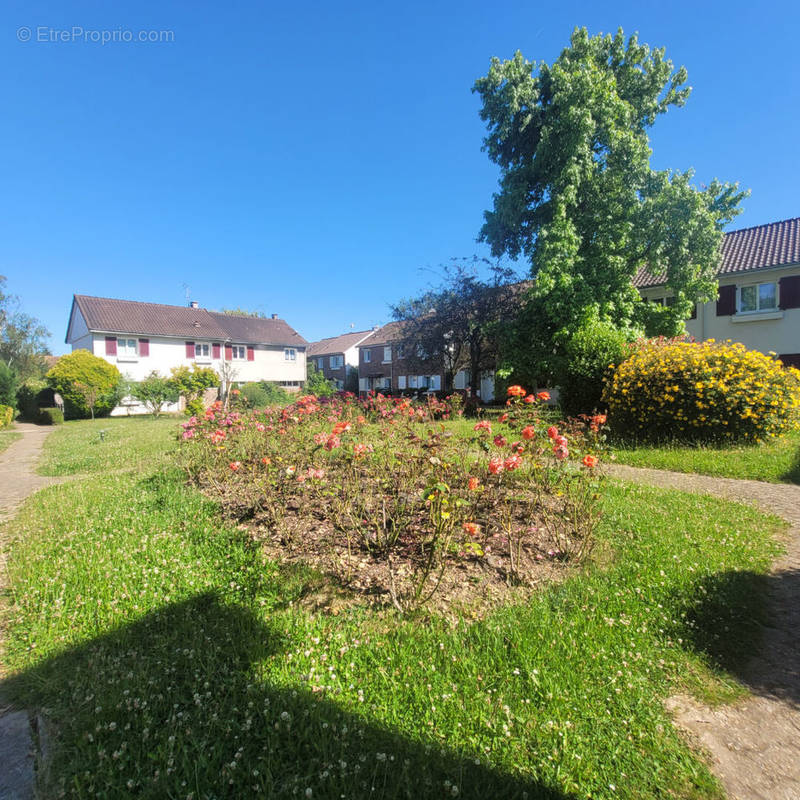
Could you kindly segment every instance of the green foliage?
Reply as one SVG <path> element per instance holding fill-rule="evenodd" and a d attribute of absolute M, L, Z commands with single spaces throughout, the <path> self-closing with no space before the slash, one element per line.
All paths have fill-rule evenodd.
<path fill-rule="evenodd" d="M 240 388 L 240 396 L 243 403 L 247 408 L 256 409 L 260 409 L 272 406 L 282 406 L 287 404 L 292 401 L 292 396 L 281 387 L 274 383 L 265 381 L 247 383 Z"/>
<path fill-rule="evenodd" d="M 621 29 L 614 35 L 590 37 L 585 29 L 574 30 L 570 43 L 552 65 L 527 61 L 518 51 L 510 61 L 492 60 L 488 74 L 476 82 L 474 89 L 482 99 L 481 116 L 489 128 L 484 147 L 501 170 L 500 190 L 494 197 L 494 209 L 486 212 L 480 238 L 489 244 L 493 255 L 522 256 L 530 262 L 533 281 L 528 307 L 504 351 L 504 360 L 519 381 L 535 369 L 556 374 L 561 366 L 553 361 L 554 343 L 565 341 L 588 314 L 624 330 L 642 327 L 649 312 L 631 282 L 642 267 L 662 278 L 677 300 L 658 316 L 659 333 L 673 335 L 681 331 L 694 303 L 714 297 L 722 227 L 739 213 L 738 204 L 747 194 L 716 180 L 699 190 L 692 185 L 692 172 L 652 171 L 648 131 L 658 116 L 684 104 L 689 94 L 686 69 L 674 69 L 661 48 L 652 50 L 632 36 L 626 43 Z M 563 357 L 562 345 L 556 345 L 556 357 Z"/>
<path fill-rule="evenodd" d="M 611 373 L 609 367 L 617 364 L 625 357 L 627 340 L 625 334 L 607 322 L 595 319 L 586 320 L 567 340 L 564 347 L 565 355 L 565 364 L 559 383 L 559 400 L 561 407 L 566 414 L 573 416 L 583 413 L 587 414 L 603 408 L 602 395 L 604 383 Z"/>
<path fill-rule="evenodd" d="M 130 385 L 130 394 L 149 409 L 155 417 L 159 416 L 165 405 L 177 402 L 180 396 L 180 391 L 174 379 L 161 376 L 157 371 L 153 371 L 141 381 Z"/>
<path fill-rule="evenodd" d="M 39 408 L 44 404 L 42 401 L 45 396 L 51 396 L 52 391 L 44 380 L 30 379 L 20 384 L 17 390 L 16 397 L 16 405 L 24 419 L 35 421 L 37 417 Z"/>
<path fill-rule="evenodd" d="M 317 369 L 312 360 L 307 363 L 307 375 L 305 385 L 305 392 L 319 397 L 328 396 L 335 394 L 337 390 L 335 384 L 331 381 L 324 377 L 324 373 Z"/>
<path fill-rule="evenodd" d="M 5 293 L 6 278 L 0 274 L 0 361 L 13 369 L 21 380 L 43 377 L 45 370 L 44 355 L 50 353 L 46 343 L 50 333 L 38 320 L 21 311 L 19 297 Z"/>
<path fill-rule="evenodd" d="M 14 409 L 11 405 L 0 404 L 0 429 L 9 426 L 13 420 L 14 416 Z"/>
<path fill-rule="evenodd" d="M 60 394 L 64 401 L 66 417 L 71 419 L 108 415 L 119 401 L 122 376 L 115 366 L 85 350 L 77 350 L 72 353 L 63 356 L 47 374 L 46 379 L 51 388 Z"/>
<path fill-rule="evenodd" d="M 18 377 L 15 371 L 3 362 L 0 362 L 0 404 L 12 406 L 16 406 L 17 381 Z"/>
<path fill-rule="evenodd" d="M 64 421 L 64 414 L 62 410 L 58 408 L 41 408 L 38 413 L 37 420 L 38 423 L 44 425 L 61 425 Z"/>
<path fill-rule="evenodd" d="M 783 367 L 779 361 L 739 344 L 721 343 L 710 340 L 702 343 L 657 340 L 639 343 L 616 369 L 604 392 L 604 397 L 609 409 L 609 421 L 616 435 L 634 440 L 737 441 L 757 441 L 773 437 L 797 428 L 800 418 L 800 371 Z"/>
<path fill-rule="evenodd" d="M 205 409 L 203 404 L 202 395 L 206 390 L 219 385 L 220 381 L 219 375 L 210 367 L 203 367 L 193 364 L 191 368 L 186 366 L 171 368 L 171 380 L 180 395 L 184 397 L 186 401 L 185 412 L 187 416 L 193 416 L 202 415 Z"/>

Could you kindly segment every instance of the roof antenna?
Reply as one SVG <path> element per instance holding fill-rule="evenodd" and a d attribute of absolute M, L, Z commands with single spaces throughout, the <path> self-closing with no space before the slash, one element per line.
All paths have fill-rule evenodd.
<path fill-rule="evenodd" d="M 185 298 L 186 305 L 188 305 L 191 297 L 191 288 L 187 283 L 183 282 L 181 285 L 184 290 Z"/>

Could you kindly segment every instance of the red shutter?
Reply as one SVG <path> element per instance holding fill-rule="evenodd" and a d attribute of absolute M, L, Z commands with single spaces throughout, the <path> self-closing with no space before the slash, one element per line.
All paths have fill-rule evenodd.
<path fill-rule="evenodd" d="M 255 361 L 254 347 L 248 345 L 247 350 L 247 360 L 250 361 Z"/>
<path fill-rule="evenodd" d="M 716 315 L 721 316 L 732 315 L 736 313 L 736 285 L 729 285 L 727 286 L 720 286 L 716 309 Z"/>
<path fill-rule="evenodd" d="M 149 339 L 139 338 L 139 357 L 149 357 Z"/>
<path fill-rule="evenodd" d="M 800 308 L 800 275 L 794 276 L 787 276 L 780 279 L 779 284 L 779 308 L 783 310 L 786 309 Z"/>
<path fill-rule="evenodd" d="M 225 360 L 232 360 L 232 345 L 225 344 Z"/>
<path fill-rule="evenodd" d="M 212 355 L 213 359 L 220 359 L 221 353 L 221 345 L 218 343 L 212 343 Z"/>
<path fill-rule="evenodd" d="M 186 341 L 186 358 L 194 360 L 195 356 L 195 343 Z"/>
<path fill-rule="evenodd" d="M 106 355 L 115 356 L 117 355 L 117 341 L 116 337 L 105 336 L 105 351 Z"/>

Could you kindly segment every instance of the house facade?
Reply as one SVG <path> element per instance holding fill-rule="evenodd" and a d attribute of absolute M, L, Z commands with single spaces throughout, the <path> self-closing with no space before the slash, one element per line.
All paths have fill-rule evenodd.
<path fill-rule="evenodd" d="M 731 340 L 765 353 L 775 352 L 786 365 L 800 367 L 800 217 L 726 233 L 723 239 L 720 266 L 718 271 L 719 293 L 716 300 L 698 304 L 695 315 L 685 323 L 688 333 L 698 340 Z M 633 282 L 645 299 L 661 303 L 670 303 L 670 295 L 662 281 L 641 270 Z"/>
<path fill-rule="evenodd" d="M 348 382 L 355 383 L 354 378 L 357 380 L 359 365 L 359 346 L 376 333 L 377 327 L 367 331 L 353 332 L 334 337 L 330 337 L 310 344 L 307 350 L 307 359 L 329 380 L 335 384 L 338 391 L 346 390 Z"/>
<path fill-rule="evenodd" d="M 269 319 L 224 314 L 201 308 L 195 303 L 185 307 L 79 295 L 74 295 L 66 339 L 72 350 L 85 349 L 113 364 L 129 379 L 138 382 L 154 371 L 168 377 L 173 367 L 197 365 L 212 367 L 229 385 L 264 380 L 274 382 L 290 391 L 299 391 L 306 379 L 306 340 L 275 314 Z M 127 397 L 111 414 L 145 413 L 146 409 Z"/>

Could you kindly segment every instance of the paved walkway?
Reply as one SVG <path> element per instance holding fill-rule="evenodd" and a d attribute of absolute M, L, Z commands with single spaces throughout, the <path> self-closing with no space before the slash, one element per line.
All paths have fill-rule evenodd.
<path fill-rule="evenodd" d="M 741 703 L 712 709 L 702 706 L 694 699 L 683 695 L 670 698 L 668 705 L 679 727 L 687 731 L 710 755 L 711 768 L 721 781 L 730 797 L 739 800 L 800 800 L 800 617 L 800 486 L 711 477 L 613 465 L 607 469 L 610 475 L 630 481 L 721 496 L 741 502 L 751 502 L 786 519 L 791 525 L 788 535 L 786 553 L 774 566 L 768 582 L 768 618 L 761 649 L 738 677 L 752 689 L 753 696 Z"/>
<path fill-rule="evenodd" d="M 22 438 L 12 443 L 0 456 L 0 591 L 4 591 L 7 585 L 6 559 L 7 545 L 2 524 L 12 517 L 19 505 L 33 492 L 60 479 L 37 475 L 34 470 L 39 459 L 45 438 L 52 432 L 52 428 L 25 423 L 17 423 L 14 429 L 22 433 Z M 0 800 L 29 800 L 34 796 L 35 778 L 34 764 L 35 758 L 30 718 L 27 711 L 12 709 L 0 696 L 0 753 L 2 757 L 0 764 Z M 5 671 L 0 662 L 0 679 Z"/>

